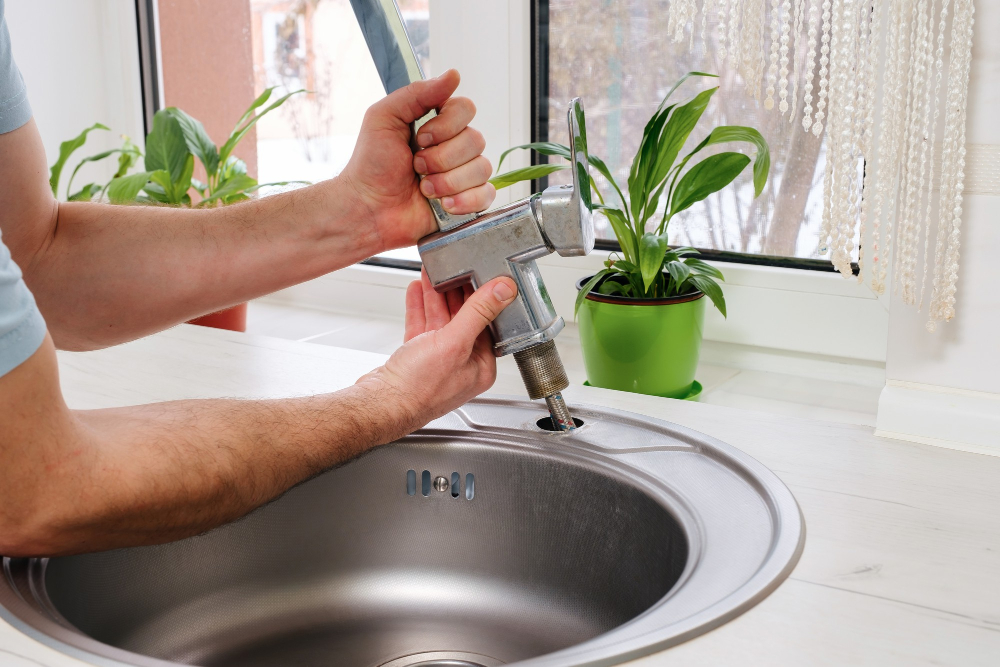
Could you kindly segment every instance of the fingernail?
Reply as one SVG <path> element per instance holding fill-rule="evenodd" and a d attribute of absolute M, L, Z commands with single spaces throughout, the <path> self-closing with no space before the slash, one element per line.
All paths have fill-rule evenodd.
<path fill-rule="evenodd" d="M 422 174 L 427 174 L 427 169 L 426 162 L 423 158 L 418 156 L 414 158 L 414 168 L 417 173 Z"/>
<path fill-rule="evenodd" d="M 419 146 L 423 147 L 427 147 L 431 145 L 433 141 L 433 138 L 430 133 L 425 132 L 418 134 L 417 138 L 417 142 Z"/>
<path fill-rule="evenodd" d="M 442 200 L 442 204 L 445 209 L 449 209 L 453 207 L 455 203 L 454 198 L 450 197 L 446 197 Z"/>
<path fill-rule="evenodd" d="M 421 181 L 420 186 L 421 190 L 426 197 L 433 197 L 435 193 L 434 185 L 427 179 Z"/>
<path fill-rule="evenodd" d="M 511 300 L 514 296 L 514 292 L 508 285 L 506 282 L 498 282 L 493 289 L 493 294 L 499 301 L 504 302 Z"/>

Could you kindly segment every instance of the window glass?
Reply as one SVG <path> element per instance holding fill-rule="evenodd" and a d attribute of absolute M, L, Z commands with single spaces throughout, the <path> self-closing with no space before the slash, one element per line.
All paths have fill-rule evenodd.
<path fill-rule="evenodd" d="M 258 172 L 261 182 L 279 182 L 293 180 L 318 181 L 328 179 L 340 172 L 350 159 L 366 109 L 383 97 L 385 93 L 357 22 L 349 0 L 251 0 L 253 19 L 253 54 L 256 93 L 274 85 L 281 94 L 303 89 L 309 92 L 292 97 L 281 109 L 259 121 L 257 133 Z M 430 73 L 429 27 L 429 0 L 399 0 L 398 5 L 426 76 Z M 388 255 L 412 259 L 418 258 L 415 249 L 405 249 Z"/>
<path fill-rule="evenodd" d="M 548 58 L 537 63 L 548 71 L 535 73 L 548 83 L 548 99 L 539 131 L 553 141 L 566 142 L 565 110 L 571 97 L 583 97 L 586 107 L 590 150 L 603 158 L 624 188 L 632 157 L 640 141 L 645 123 L 674 82 L 688 71 L 718 73 L 719 79 L 693 78 L 675 94 L 680 101 L 713 84 L 721 87 L 687 144 L 690 150 L 716 125 L 744 125 L 759 129 L 771 145 L 771 176 L 762 195 L 754 201 L 749 168 L 734 184 L 673 218 L 668 229 L 671 243 L 719 250 L 818 259 L 824 155 L 823 138 L 804 131 L 795 114 L 764 110 L 763 103 L 746 90 L 744 82 L 720 57 L 714 20 L 696 25 L 690 38 L 675 43 L 667 30 L 667 0 L 543 0 L 537 10 L 539 38 L 548 44 Z M 804 73 L 790 83 L 800 110 L 804 88 Z M 606 220 L 597 217 L 598 238 L 615 238 Z M 550 183 L 566 182 L 567 171 L 550 176 Z M 606 198 L 613 191 L 595 172 Z M 745 150 L 741 147 L 720 146 L 717 150 Z"/>

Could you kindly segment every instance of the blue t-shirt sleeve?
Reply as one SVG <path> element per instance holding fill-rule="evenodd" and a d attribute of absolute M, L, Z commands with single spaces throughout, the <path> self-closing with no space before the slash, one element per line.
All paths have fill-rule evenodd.
<path fill-rule="evenodd" d="M 46 326 L 32 295 L 23 281 L 21 271 L 13 261 L 7 248 L 0 237 L 0 376 L 5 375 L 26 360 L 38 349 L 45 337 Z"/>
<path fill-rule="evenodd" d="M 32 116 L 23 79 L 13 59 L 8 28 L 4 11 L 4 0 L 0 0 L 0 134 L 12 131 L 24 125 Z"/>
<path fill-rule="evenodd" d="M 32 295 L 23 281 L 21 272 L 12 259 L 8 249 L 0 238 L 0 377 L 6 374 L 29 358 L 40 346 L 45 336 L 46 326 Z M 12 57 L 10 41 L 4 13 L 4 0 L 0 0 L 0 134 L 12 131 L 24 125 L 31 117 L 31 110 L 27 100 L 25 86 Z"/>

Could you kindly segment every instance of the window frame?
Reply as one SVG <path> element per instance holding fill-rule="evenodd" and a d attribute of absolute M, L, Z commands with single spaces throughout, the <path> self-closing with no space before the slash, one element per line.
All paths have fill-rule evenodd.
<path fill-rule="evenodd" d="M 753 355 L 784 355 L 790 364 L 810 363 L 802 354 L 843 364 L 884 365 L 888 325 L 888 295 L 877 295 L 857 280 L 848 280 L 833 272 L 829 262 L 742 254 L 723 251 L 703 251 L 708 262 L 724 266 L 729 317 L 726 321 L 712 307 L 707 310 L 704 339 L 714 358 L 724 365 L 741 366 Z M 458 92 L 474 99 L 480 110 L 473 125 L 487 137 L 487 155 L 496 166 L 498 155 L 507 147 L 533 141 L 532 109 L 538 100 L 533 73 L 536 56 L 533 14 L 542 0 L 496 0 L 490 3 L 470 3 L 465 0 L 430 0 L 432 61 L 437 72 L 446 67 L 460 68 L 463 79 Z M 276 293 L 268 299 L 320 309 L 336 309 L 398 317 L 402 313 L 404 289 L 421 265 L 417 261 L 375 256 L 356 265 Z M 537 260 L 557 311 L 571 323 L 576 281 L 599 270 L 608 252 L 617 250 L 617 243 L 601 241 L 589 257 L 566 258 L 553 255 Z M 496 206 L 530 195 L 533 184 L 522 183 L 499 191 Z M 529 165 L 531 157 L 522 151 L 505 161 L 505 166 L 512 168 Z M 140 57 L 143 70 L 158 66 L 159 42 L 153 56 Z M 156 0 L 135 0 L 154 4 Z"/>
<path fill-rule="evenodd" d="M 548 131 L 549 117 L 548 97 L 549 23 L 549 0 L 530 0 L 531 64 L 531 105 L 532 115 L 531 142 L 549 141 Z M 769 255 L 702 248 L 698 248 L 704 258 L 719 262 L 748 264 L 815 271 L 833 272 L 837 271 L 830 260 Z M 597 249 L 614 252 L 621 252 L 620 244 L 614 239 L 599 239 Z M 539 192 L 547 187 L 548 176 L 532 181 L 532 191 Z M 549 162 L 549 157 L 532 152 L 531 164 L 545 164 Z M 852 268 L 855 275 L 859 273 L 858 262 L 852 262 Z"/>

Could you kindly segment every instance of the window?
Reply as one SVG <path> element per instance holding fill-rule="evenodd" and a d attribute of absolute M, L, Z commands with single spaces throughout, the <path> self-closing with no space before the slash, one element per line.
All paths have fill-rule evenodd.
<path fill-rule="evenodd" d="M 675 43 L 666 30 L 668 0 L 537 0 L 534 10 L 535 65 L 534 139 L 566 142 L 565 110 L 571 97 L 582 96 L 587 108 L 590 150 L 603 158 L 623 185 L 646 121 L 674 81 L 688 71 L 719 73 L 719 80 L 691 79 L 678 92 L 682 100 L 714 82 L 721 88 L 687 144 L 690 148 L 707 133 L 705 128 L 723 124 L 752 126 L 762 131 L 772 150 L 771 176 L 763 193 L 755 201 L 748 169 L 733 185 L 672 219 L 669 230 L 671 243 L 729 252 L 808 259 L 819 258 L 819 236 L 824 156 L 823 139 L 812 136 L 786 114 L 764 110 L 762 102 L 746 91 L 742 80 L 723 60 L 718 52 L 716 27 L 711 20 L 694 28 L 691 38 Z M 607 221 L 597 217 L 598 239 L 615 239 Z M 804 89 L 804 74 L 794 84 L 799 106 Z M 562 183 L 567 171 L 551 176 L 551 183 Z M 604 194 L 612 192 L 603 179 L 595 173 Z M 798 262 L 803 266 L 819 267 L 817 262 Z"/>
<path fill-rule="evenodd" d="M 283 94 L 302 89 L 309 91 L 293 97 L 279 110 L 259 121 L 257 135 L 259 178 L 263 183 L 296 180 L 318 181 L 330 178 L 342 170 L 351 156 L 366 109 L 385 95 L 349 0 L 251 0 L 254 80 L 257 95 L 270 86 Z M 428 0 L 405 0 L 399 4 L 426 73 L 430 65 Z"/>
<path fill-rule="evenodd" d="M 163 96 L 146 94 L 153 106 L 178 106 L 203 122 L 210 136 L 220 145 L 250 102 L 268 87 L 275 87 L 274 97 L 302 90 L 281 107 L 263 118 L 235 151 L 261 183 L 296 181 L 320 182 L 338 174 L 350 160 L 366 109 L 386 95 L 349 0 L 243 0 L 235 2 L 195 3 L 190 0 L 146 0 L 140 6 L 140 21 L 157 10 L 160 58 L 159 69 L 148 52 L 144 57 L 145 76 L 152 86 L 162 79 Z M 397 1 L 425 74 L 430 74 L 429 0 L 401 0 Z M 411 269 L 418 256 L 415 247 L 386 254 L 400 265 Z M 263 196 L 294 185 L 262 189 Z"/>
<path fill-rule="evenodd" d="M 310 92 L 291 98 L 280 111 L 262 119 L 258 125 L 257 144 L 260 182 L 280 182 L 292 180 L 320 181 L 338 174 L 350 159 L 366 109 L 385 95 L 349 0 L 250 0 L 253 19 L 253 61 L 256 93 L 275 85 L 283 93 L 304 88 Z M 429 0 L 402 0 L 397 2 L 425 75 L 430 76 L 429 19 Z M 389 259 L 418 260 L 418 254 L 413 247 L 383 254 Z"/>

